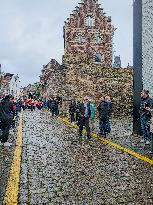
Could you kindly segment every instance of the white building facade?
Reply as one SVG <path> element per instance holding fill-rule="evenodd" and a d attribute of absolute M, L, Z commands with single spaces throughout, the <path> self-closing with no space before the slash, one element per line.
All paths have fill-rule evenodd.
<path fill-rule="evenodd" d="M 16 98 L 18 98 L 20 94 L 21 90 L 20 80 L 18 75 L 13 75 L 11 80 L 10 83 L 10 87 L 9 85 L 10 89 L 10 94 Z"/>
<path fill-rule="evenodd" d="M 153 96 L 153 0 L 142 0 L 142 78 L 143 88 L 149 90 L 151 95 Z"/>

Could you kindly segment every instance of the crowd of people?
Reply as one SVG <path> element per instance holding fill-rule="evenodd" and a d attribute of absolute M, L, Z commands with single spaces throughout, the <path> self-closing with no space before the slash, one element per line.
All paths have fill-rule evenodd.
<path fill-rule="evenodd" d="M 47 110 L 51 111 L 52 115 L 52 116 L 60 114 L 59 113 L 59 104 L 61 104 L 61 99 L 60 97 L 52 98 L 47 100 L 42 98 L 35 98 L 33 95 L 29 94 L 29 96 L 22 96 L 17 99 L 10 95 L 5 95 L 4 97 L 0 97 L 0 144 L 7 146 L 11 145 L 12 144 L 8 142 L 9 132 L 11 128 L 14 128 L 18 121 L 20 111 L 23 109 L 23 111 L 28 110 L 33 111 L 37 109 L 40 110 Z"/>
<path fill-rule="evenodd" d="M 79 136 L 81 139 L 82 135 L 83 127 L 85 127 L 87 132 L 87 138 L 90 139 L 90 133 L 94 128 L 94 123 L 96 115 L 96 107 L 92 99 L 89 99 L 86 95 L 83 99 L 83 102 L 72 100 L 69 107 L 70 120 L 73 124 L 76 121 L 79 127 Z M 111 100 L 109 96 L 105 96 L 107 97 L 101 97 L 100 102 L 97 108 L 97 110 L 99 114 L 99 128 L 100 132 L 99 134 L 104 137 L 111 133 L 110 118 L 112 107 L 112 105 Z"/>
<path fill-rule="evenodd" d="M 68 110 L 71 123 L 76 123 L 79 127 L 79 136 L 81 139 L 84 126 L 88 134 L 87 135 L 88 140 L 91 138 L 90 134 L 93 129 L 94 131 L 95 122 L 98 115 L 99 125 L 99 133 L 102 137 L 106 138 L 111 132 L 111 125 L 110 120 L 112 108 L 112 104 L 111 99 L 109 96 L 102 97 L 100 98 L 98 106 L 94 105 L 94 100 L 85 96 L 81 102 L 75 99 L 70 101 L 69 106 L 69 110 Z M 1 131 L 0 142 L 7 145 L 8 138 L 9 134 L 10 127 L 15 127 L 15 125 L 18 120 L 21 109 L 25 110 L 27 109 L 31 111 L 37 110 L 46 110 L 51 112 L 52 116 L 57 116 L 60 114 L 59 109 L 62 105 L 62 98 L 58 96 L 47 99 L 39 98 L 37 99 L 30 94 L 28 97 L 20 97 L 16 99 L 9 95 L 7 95 L 0 100 L 0 127 Z M 141 93 L 140 119 L 141 123 L 141 128 L 143 135 L 143 139 L 139 142 L 143 143 L 150 144 L 151 140 L 151 134 L 153 131 L 153 99 L 149 95 L 149 91 L 143 90 Z"/>
<path fill-rule="evenodd" d="M 8 95 L 7 95 L 1 99 L 0 100 L 0 127 L 2 134 L 1 132 L 0 141 L 1 143 L 7 145 L 5 146 L 9 145 L 8 141 L 9 131 L 11 127 L 13 128 L 15 127 L 15 123 L 18 119 L 19 115 L 20 110 L 21 112 L 22 104 L 21 99 L 15 100 L 12 96 Z"/>

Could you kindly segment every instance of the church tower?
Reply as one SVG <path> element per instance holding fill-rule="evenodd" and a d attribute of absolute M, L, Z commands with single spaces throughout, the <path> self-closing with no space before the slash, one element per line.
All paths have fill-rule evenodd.
<path fill-rule="evenodd" d="M 79 6 L 76 6 L 69 18 L 65 21 L 64 30 L 64 53 L 67 54 L 76 54 L 74 55 L 81 53 L 85 54 L 94 62 L 102 65 L 102 67 L 108 67 L 106 68 L 112 67 L 113 49 L 113 37 L 115 29 L 111 22 L 111 17 L 105 15 L 105 14 L 103 10 L 100 6 L 101 6 L 98 2 L 98 0 L 82 0 L 79 4 Z"/>

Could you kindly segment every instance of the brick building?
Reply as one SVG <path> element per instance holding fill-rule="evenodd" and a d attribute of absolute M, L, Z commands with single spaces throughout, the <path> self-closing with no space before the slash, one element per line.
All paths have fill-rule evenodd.
<path fill-rule="evenodd" d="M 98 3 L 98 0 L 82 0 L 82 1 L 76 8 L 72 13 L 65 23 L 64 28 L 64 42 L 65 54 L 76 53 L 86 53 L 90 59 L 97 63 L 101 63 L 103 67 L 108 67 L 106 68 L 112 67 L 112 60 L 113 40 L 113 36 L 115 29 L 111 22 L 111 17 L 109 17 L 105 16 L 105 14 L 103 10 Z"/>
<path fill-rule="evenodd" d="M 112 56 L 113 36 L 115 29 L 112 25 L 111 21 L 111 17 L 106 17 L 104 12 L 97 0 L 83 0 L 76 8 L 65 23 L 64 28 L 64 53 L 61 66 L 56 60 L 52 59 L 47 65 L 43 67 L 41 77 L 40 75 L 41 93 L 42 96 L 48 98 L 59 95 L 64 99 L 64 106 L 68 111 L 68 101 L 73 99 L 82 100 L 83 96 L 87 95 L 92 98 L 97 106 L 101 97 L 108 95 L 111 97 L 113 104 L 114 112 L 114 116 L 129 116 L 132 112 L 132 107 L 133 75 L 133 70 L 128 68 L 121 68 L 121 65 L 117 68 L 113 68 L 112 63 Z"/>

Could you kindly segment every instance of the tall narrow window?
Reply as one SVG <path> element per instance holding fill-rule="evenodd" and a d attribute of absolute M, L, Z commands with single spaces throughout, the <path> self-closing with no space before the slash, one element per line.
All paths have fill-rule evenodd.
<path fill-rule="evenodd" d="M 96 39 L 96 43 L 99 44 L 103 43 L 104 41 L 103 36 L 97 35 Z"/>
<path fill-rule="evenodd" d="M 93 16 L 89 15 L 88 15 L 86 19 L 86 22 L 87 26 L 91 28 L 92 26 L 93 28 L 94 22 Z"/>
<path fill-rule="evenodd" d="M 95 57 L 95 62 L 99 63 L 104 62 L 104 55 L 103 55 L 99 53 L 97 53 Z"/>
<path fill-rule="evenodd" d="M 78 43 L 82 43 L 86 42 L 86 39 L 84 35 L 80 33 L 78 33 L 76 37 L 76 39 Z"/>

